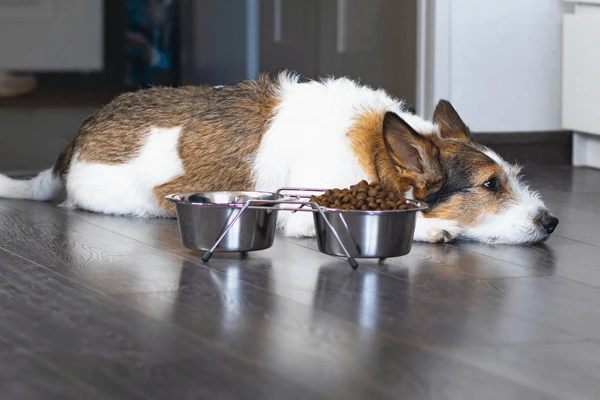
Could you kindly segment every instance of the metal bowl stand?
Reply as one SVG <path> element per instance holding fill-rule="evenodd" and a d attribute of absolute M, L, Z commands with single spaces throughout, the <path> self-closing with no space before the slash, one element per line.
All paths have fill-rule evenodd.
<path fill-rule="evenodd" d="M 358 264 L 354 257 L 352 257 L 344 245 L 337 231 L 330 223 L 326 217 L 322 207 L 314 202 L 301 201 L 297 199 L 309 198 L 309 196 L 297 194 L 290 197 L 277 200 L 249 200 L 244 203 L 240 210 L 231 221 L 226 226 L 210 250 L 207 251 L 201 259 L 205 262 L 209 261 L 218 245 L 245 211 L 250 207 L 253 209 L 264 209 L 268 212 L 275 210 L 280 211 L 290 211 L 294 213 L 299 211 L 304 212 L 319 212 L 321 215 L 345 254 L 348 262 L 353 269 L 358 268 Z M 279 194 L 283 191 L 290 192 L 317 192 L 324 193 L 325 189 L 293 188 L 287 188 L 281 188 L 275 193 Z M 278 207 L 283 204 L 296 205 L 300 205 L 300 207 L 287 209 Z M 304 208 L 309 205 L 311 209 Z M 350 236 L 348 229 L 346 233 Z M 271 204 L 271 206 L 264 205 Z"/>

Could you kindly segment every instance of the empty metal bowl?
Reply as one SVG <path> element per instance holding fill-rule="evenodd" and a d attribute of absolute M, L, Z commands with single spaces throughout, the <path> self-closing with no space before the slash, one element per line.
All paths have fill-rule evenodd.
<path fill-rule="evenodd" d="M 323 215 L 315 211 L 314 218 L 318 248 L 323 253 L 336 256 L 347 256 L 324 220 L 325 217 L 338 233 L 341 240 L 351 256 L 358 258 L 384 258 L 401 256 L 409 253 L 412 245 L 417 212 L 427 209 L 427 203 L 412 200 L 405 200 L 415 208 L 405 210 L 373 211 L 344 210 L 325 208 Z"/>
<path fill-rule="evenodd" d="M 171 194 L 165 198 L 175 203 L 180 234 L 183 245 L 187 248 L 197 250 L 210 250 L 225 229 L 233 220 L 248 200 L 278 200 L 285 197 L 279 194 L 266 192 L 223 191 Z M 247 252 L 265 249 L 272 246 L 276 230 L 278 210 L 257 208 L 261 203 L 253 203 L 243 213 L 213 251 Z"/>

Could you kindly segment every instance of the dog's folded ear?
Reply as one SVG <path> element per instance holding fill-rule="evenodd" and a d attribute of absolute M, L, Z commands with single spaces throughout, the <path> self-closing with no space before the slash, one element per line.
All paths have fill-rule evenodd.
<path fill-rule="evenodd" d="M 434 163 L 438 163 L 439 154 L 439 150 L 432 140 L 416 132 L 409 124 L 396 114 L 388 111 L 385 115 L 383 125 L 383 135 L 387 150 L 395 165 L 405 170 L 418 173 L 422 173 Z"/>
<path fill-rule="evenodd" d="M 440 129 L 440 133 L 443 138 L 453 138 L 467 140 L 472 140 L 472 138 L 468 127 L 464 123 L 450 102 L 446 100 L 440 100 L 437 105 L 433 117 L 433 122 L 438 125 Z"/>

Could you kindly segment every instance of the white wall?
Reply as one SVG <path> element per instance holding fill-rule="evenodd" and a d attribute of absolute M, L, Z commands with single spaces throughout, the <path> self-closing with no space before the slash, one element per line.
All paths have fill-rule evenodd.
<path fill-rule="evenodd" d="M 423 101 L 426 114 L 432 112 L 431 105 L 444 96 L 450 100 L 474 132 L 501 132 L 555 130 L 561 129 L 561 44 L 562 0 L 430 0 L 427 5 L 436 17 L 426 19 L 434 23 L 425 30 L 435 38 L 434 44 L 430 43 L 429 56 L 424 67 L 429 71 L 429 78 L 426 72 L 421 72 L 424 79 L 429 81 L 429 90 L 421 95 L 429 98 Z"/>

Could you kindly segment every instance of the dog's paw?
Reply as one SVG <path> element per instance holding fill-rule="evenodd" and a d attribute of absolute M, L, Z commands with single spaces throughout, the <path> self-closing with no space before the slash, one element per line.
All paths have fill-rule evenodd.
<path fill-rule="evenodd" d="M 414 239 L 416 241 L 434 243 L 450 243 L 455 241 L 461 237 L 463 233 L 463 229 L 457 222 L 435 218 L 428 219 L 426 218 L 418 218 L 415 230 Z"/>
<path fill-rule="evenodd" d="M 429 243 L 450 243 L 456 241 L 462 234 L 462 228 L 454 228 L 448 230 L 442 229 L 444 230 L 434 230 L 429 233 Z"/>

